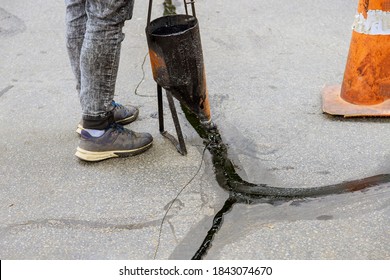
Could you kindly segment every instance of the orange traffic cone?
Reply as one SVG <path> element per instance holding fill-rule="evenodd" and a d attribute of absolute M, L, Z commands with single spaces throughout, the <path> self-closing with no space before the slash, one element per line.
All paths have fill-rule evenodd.
<path fill-rule="evenodd" d="M 343 82 L 341 86 L 330 86 L 325 88 L 323 92 L 323 111 L 332 115 L 341 115 L 347 117 L 370 116 L 390 116 L 390 5 L 390 0 L 360 0 L 358 7 L 358 15 L 356 15 L 353 27 L 353 32 Z"/>

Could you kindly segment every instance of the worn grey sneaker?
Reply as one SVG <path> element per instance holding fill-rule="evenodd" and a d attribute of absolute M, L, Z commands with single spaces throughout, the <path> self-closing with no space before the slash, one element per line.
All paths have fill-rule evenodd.
<path fill-rule="evenodd" d="M 111 158 L 126 157 L 136 155 L 142 153 L 152 146 L 153 138 L 149 133 L 137 133 L 127 129 L 120 125 L 116 124 L 112 124 L 101 137 L 92 137 L 87 131 L 83 130 L 81 132 L 81 139 L 75 155 L 82 160 L 87 161 L 99 161 Z"/>
<path fill-rule="evenodd" d="M 138 116 L 139 112 L 139 110 L 135 107 L 130 105 L 126 107 L 114 101 L 113 102 L 112 102 L 114 106 L 113 112 L 114 120 L 117 124 L 126 125 L 136 120 Z M 81 132 L 84 128 L 83 127 L 82 121 L 80 121 L 76 130 L 77 134 L 81 134 Z"/>

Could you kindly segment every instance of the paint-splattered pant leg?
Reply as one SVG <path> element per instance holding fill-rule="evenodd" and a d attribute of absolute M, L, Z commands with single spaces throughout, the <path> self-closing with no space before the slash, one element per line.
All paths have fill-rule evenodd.
<path fill-rule="evenodd" d="M 80 92 L 80 83 L 81 78 L 80 69 L 80 56 L 81 48 L 83 43 L 86 27 L 87 19 L 87 15 L 85 9 L 85 4 L 86 0 L 65 0 L 66 8 L 66 44 L 68 53 L 70 60 L 72 70 L 76 78 L 76 87 L 79 94 Z"/>
<path fill-rule="evenodd" d="M 122 30 L 125 21 L 131 18 L 134 2 L 134 0 L 117 0 L 113 1 L 105 0 L 65 0 L 66 8 L 67 38 L 67 46 L 72 68 L 76 78 L 83 115 L 84 128 L 105 129 L 112 120 L 112 111 L 113 107 L 112 102 L 114 96 L 115 86 L 119 62 L 121 44 L 124 38 Z"/>

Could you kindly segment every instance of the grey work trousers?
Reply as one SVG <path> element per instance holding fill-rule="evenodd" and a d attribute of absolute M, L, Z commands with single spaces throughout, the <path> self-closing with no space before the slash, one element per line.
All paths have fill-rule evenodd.
<path fill-rule="evenodd" d="M 131 19 L 134 5 L 134 0 L 65 0 L 66 10 L 66 44 L 72 69 L 76 78 L 77 88 L 79 95 L 82 111 L 83 127 L 91 129 L 105 129 L 113 120 L 113 116 L 112 111 L 114 107 L 113 102 L 120 55 L 121 44 L 124 38 L 122 31 L 125 21 Z"/>

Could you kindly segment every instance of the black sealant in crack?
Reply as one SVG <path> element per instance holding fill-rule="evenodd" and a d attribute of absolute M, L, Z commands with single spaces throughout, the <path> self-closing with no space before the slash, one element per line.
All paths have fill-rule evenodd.
<path fill-rule="evenodd" d="M 163 4 L 164 6 L 164 12 L 163 14 L 164 16 L 169 15 L 175 15 L 176 13 L 176 8 L 174 4 L 173 5 L 172 0 L 165 0 Z"/>
<path fill-rule="evenodd" d="M 390 174 L 379 175 L 363 179 L 325 186 L 309 188 L 286 188 L 276 187 L 261 183 L 253 183 L 243 180 L 237 173 L 233 163 L 228 156 L 227 147 L 224 143 L 216 125 L 212 123 L 201 123 L 196 115 L 184 106 L 182 107 L 187 119 L 203 140 L 206 148 L 211 153 L 216 180 L 221 187 L 229 192 L 229 197 L 222 208 L 214 218 L 212 226 L 208 232 L 202 244 L 192 259 L 197 260 L 201 259 L 206 255 L 212 244 L 212 240 L 223 224 L 223 216 L 232 209 L 235 203 L 243 203 L 247 204 L 264 203 L 277 204 L 294 200 L 319 197 L 363 190 L 372 187 L 376 187 L 390 182 Z M 165 0 L 164 5 L 164 15 L 175 14 L 175 8 L 171 0 Z"/>
<path fill-rule="evenodd" d="M 230 196 L 221 210 L 215 216 L 212 226 L 199 249 L 192 259 L 197 260 L 201 259 L 206 255 L 212 244 L 212 240 L 221 227 L 223 222 L 223 216 L 231 210 L 235 203 L 255 204 L 256 203 L 269 203 L 273 205 L 294 200 L 308 198 L 312 198 L 358 191 L 373 187 L 377 187 L 390 182 L 390 174 L 379 175 L 358 180 L 350 181 L 332 185 L 309 188 L 288 188 L 274 187 L 263 183 L 258 184 L 245 181 L 236 172 L 233 162 L 229 159 L 227 151 L 227 146 L 223 143 L 222 138 L 217 128 L 214 124 L 202 124 L 194 113 L 193 113 L 184 106 L 181 106 L 188 120 L 203 140 L 212 157 L 212 161 L 217 182 L 224 189 L 229 192 Z"/>
<path fill-rule="evenodd" d="M 225 214 L 229 212 L 237 201 L 234 197 L 229 197 L 229 198 L 225 203 L 221 210 L 216 214 L 213 220 L 213 224 L 211 228 L 208 232 L 206 237 L 203 242 L 201 246 L 192 258 L 192 260 L 201 260 L 205 254 L 206 254 L 210 247 L 211 247 L 214 236 L 219 230 L 221 227 L 223 223 L 223 219 Z"/>

